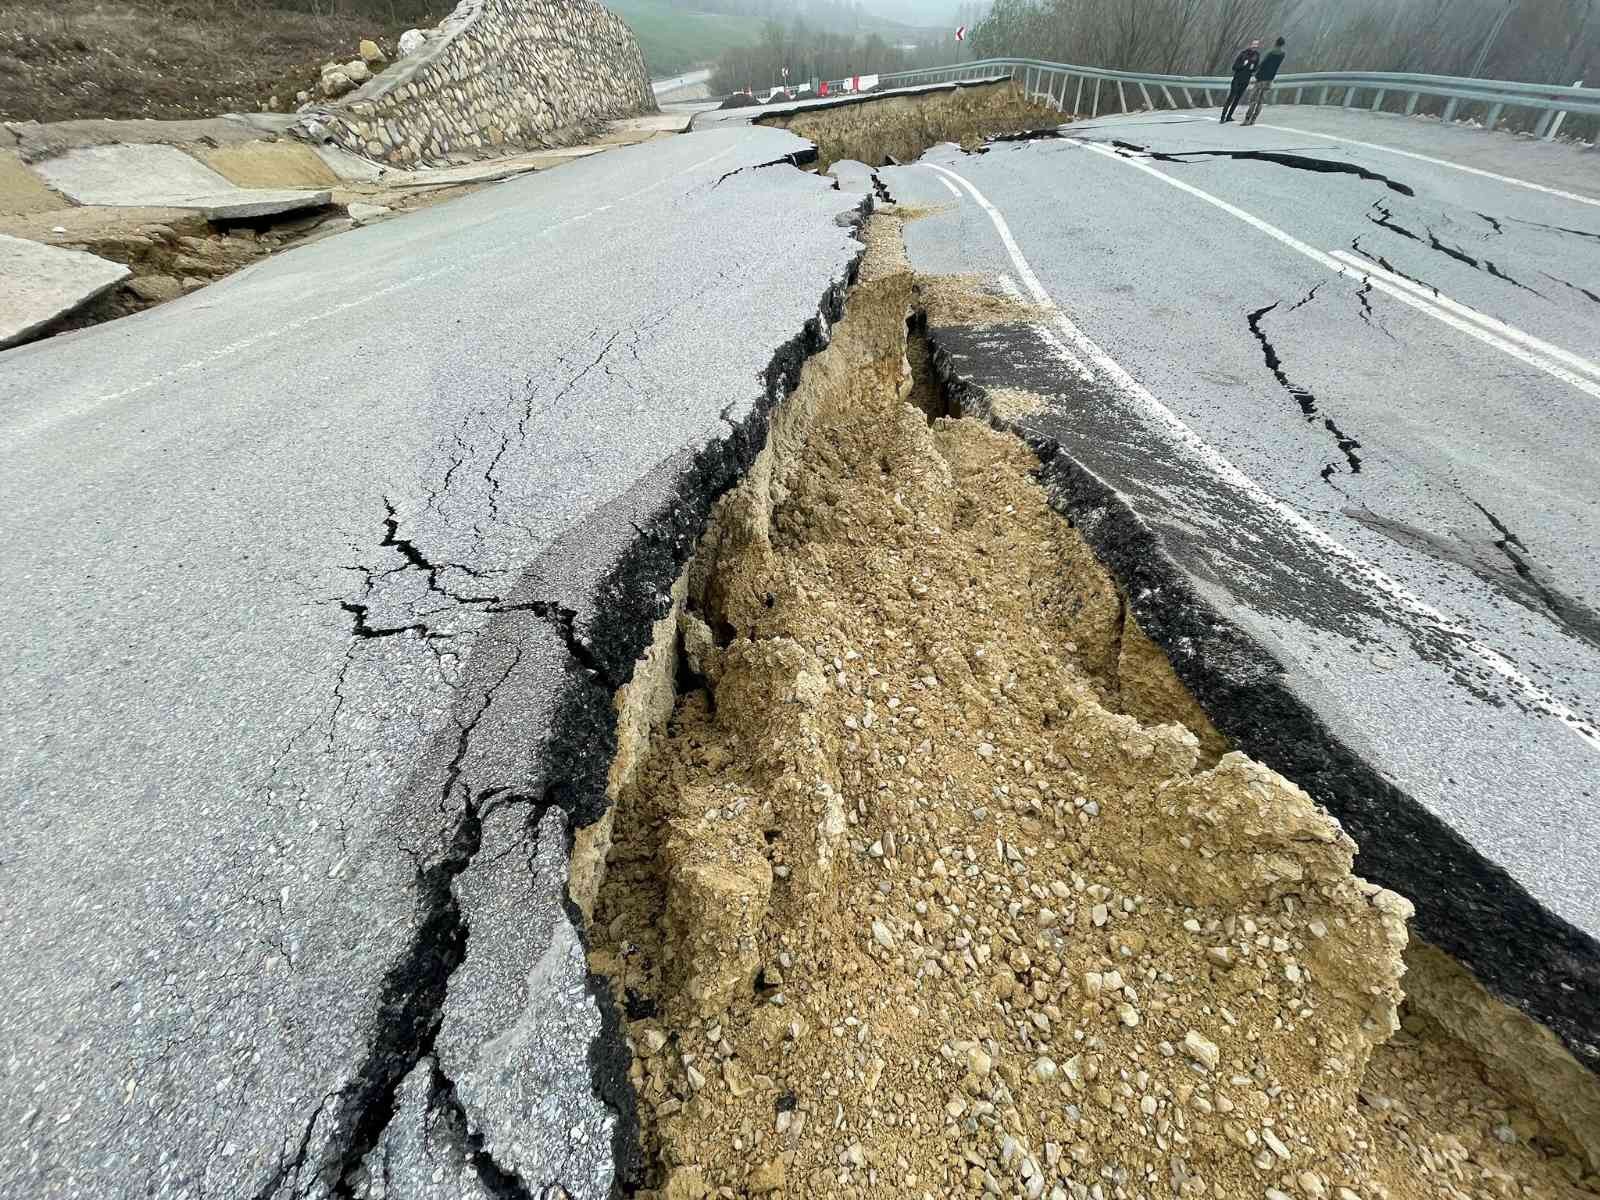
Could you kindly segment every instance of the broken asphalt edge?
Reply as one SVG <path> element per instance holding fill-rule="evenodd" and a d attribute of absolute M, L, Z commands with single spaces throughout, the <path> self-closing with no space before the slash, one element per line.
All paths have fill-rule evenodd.
<path fill-rule="evenodd" d="M 1293 781 L 1336 817 L 1360 847 L 1354 867 L 1365 879 L 1405 895 L 1415 906 L 1414 928 L 1421 936 L 1462 962 L 1492 994 L 1550 1029 L 1585 1068 L 1600 1075 L 1600 943 L 1539 903 L 1509 874 L 1342 740 L 1288 684 L 1288 674 L 1275 656 L 1200 594 L 1126 496 L 1074 459 L 1058 442 L 1026 426 L 997 416 L 982 387 L 960 376 L 936 326 L 928 329 L 935 372 L 962 411 L 1026 442 L 1040 460 L 1039 475 L 1053 508 L 1079 532 L 1124 594 L 1141 630 L 1155 642 L 1206 714 L 1233 746 Z"/>
<path fill-rule="evenodd" d="M 576 830 L 600 820 L 610 806 L 605 787 L 618 745 L 614 691 L 628 682 L 652 641 L 655 625 L 672 608 L 671 589 L 695 551 L 719 499 L 745 478 L 768 441 L 772 412 L 797 388 L 805 362 L 828 346 L 831 328 L 843 318 L 847 295 L 854 286 L 866 249 L 864 241 L 837 281 L 831 284 L 803 329 L 775 350 L 761 377 L 761 389 L 747 416 L 736 422 L 724 417 L 729 433 L 686 456 L 667 501 L 659 504 L 595 591 L 587 644 L 601 679 L 570 689 L 558 704 L 545 759 L 551 777 L 564 779 L 555 801 L 568 812 L 567 843 L 569 859 Z M 644 1185 L 645 1162 L 629 1072 L 631 1061 L 618 1002 L 604 976 L 589 970 L 586 986 L 599 1007 L 603 1028 L 588 1050 L 593 1091 L 618 1117 L 612 1134 L 616 1191 L 630 1195 Z M 589 924 L 568 896 L 566 913 L 587 952 Z M 864 197 L 851 215 L 857 237 L 873 208 L 871 197 Z"/>
<path fill-rule="evenodd" d="M 469 798 L 454 826 L 441 832 L 442 851 L 417 872 L 415 937 L 393 960 L 375 1004 L 366 1058 L 345 1084 L 316 1105 L 293 1152 L 286 1146 L 278 1168 L 253 1194 L 256 1200 L 314 1194 L 349 1195 L 348 1178 L 378 1144 L 396 1112 L 399 1087 L 416 1064 L 431 1058 L 446 1008 L 451 977 L 465 960 L 470 930 L 455 893 L 456 879 L 471 867 L 481 841 L 482 822 L 493 806 L 525 804 L 530 840 L 550 807 L 566 814 L 566 858 L 570 860 L 576 833 L 608 812 L 607 781 L 618 743 L 617 689 L 627 684 L 671 603 L 671 591 L 709 523 L 715 502 L 745 477 L 768 440 L 772 412 L 797 388 L 804 363 L 827 347 L 865 253 L 864 241 L 798 333 L 776 348 L 756 382 L 759 390 L 748 414 L 736 422 L 723 414 L 727 433 L 662 464 L 671 484 L 647 520 L 634 519 L 635 534 L 590 596 L 593 616 L 580 631 L 576 613 L 552 602 L 532 602 L 515 608 L 534 608 L 554 626 L 568 653 L 566 673 L 538 762 L 536 793 Z M 586 1051 L 592 1092 L 613 1114 L 612 1155 L 616 1193 L 631 1194 L 643 1186 L 646 1167 L 629 1073 L 632 1060 L 617 999 L 605 977 L 586 970 L 586 988 L 599 1010 L 601 1029 Z M 489 1194 L 521 1200 L 560 1180 L 523 1180 L 492 1159 L 466 1108 L 453 1099 L 468 1124 L 464 1160 Z M 562 882 L 563 909 L 586 952 L 587 923 Z M 865 197 L 846 215 L 858 238 L 873 204 Z M 315 1129 L 329 1121 L 316 1162 L 307 1161 Z M 471 716 L 461 727 L 456 763 L 463 759 L 474 721 Z M 441 1074 L 435 1086 L 454 1099 L 455 1082 Z M 534 562 L 524 577 L 537 580 L 545 563 Z M 482 641 L 494 644 L 492 621 Z M 454 787 L 453 763 L 445 794 Z"/>

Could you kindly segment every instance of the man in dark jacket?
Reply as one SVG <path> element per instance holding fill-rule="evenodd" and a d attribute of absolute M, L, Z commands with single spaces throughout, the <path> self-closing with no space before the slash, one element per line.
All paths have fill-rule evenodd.
<path fill-rule="evenodd" d="M 1232 68 L 1232 81 L 1228 98 L 1222 110 L 1221 122 L 1226 123 L 1231 121 L 1237 106 L 1249 85 L 1260 59 L 1260 40 L 1254 40 L 1236 56 Z"/>
<path fill-rule="evenodd" d="M 1247 126 L 1254 124 L 1260 113 L 1266 93 L 1271 87 L 1285 57 L 1285 39 L 1281 36 L 1276 39 L 1275 47 L 1261 61 L 1255 73 L 1255 85 L 1243 124 Z"/>

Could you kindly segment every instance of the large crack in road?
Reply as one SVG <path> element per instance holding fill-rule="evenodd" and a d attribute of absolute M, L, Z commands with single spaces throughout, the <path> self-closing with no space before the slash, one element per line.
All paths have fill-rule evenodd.
<path fill-rule="evenodd" d="M 1427 1196 L 1461 1175 L 1431 1139 L 1470 1133 L 1476 1159 L 1536 1195 L 1557 1195 L 1586 1137 L 1545 1104 L 1540 1129 L 1567 1148 L 1544 1154 L 1494 1134 L 1494 1122 L 1535 1102 L 1511 1083 L 1486 1084 L 1442 1011 L 1415 998 L 1395 1033 L 1406 903 L 1351 875 L 1352 846 L 1298 788 L 1228 748 L 1134 618 L 1131 605 L 1036 480 L 1051 473 L 1019 440 L 958 414 L 992 411 L 987 400 L 912 367 L 934 363 L 892 216 L 879 216 L 844 320 L 773 419 L 769 445 L 718 507 L 618 708 L 634 714 L 630 745 L 612 772 L 616 805 L 583 868 L 593 890 L 590 960 L 629 1001 L 625 1014 L 644 1155 L 640 1193 L 674 1198 L 718 1195 L 1007 1194 L 1079 1198 L 1172 1185 L 1176 1193 Z M 1453 977 L 1455 1008 L 1494 1013 L 1495 1003 Z"/>
<path fill-rule="evenodd" d="M 473 935 L 459 889 L 477 865 L 487 820 L 522 810 L 528 867 L 553 828 L 571 865 L 562 913 L 590 951 L 590 1085 L 610 1113 L 610 1160 L 622 1194 L 935 1194 L 1005 1190 L 1078 1199 L 1169 1182 L 1177 1195 L 1274 1186 L 1292 1194 L 1421 1197 L 1464 1163 L 1421 1137 L 1448 1136 L 1448 1097 L 1468 1097 L 1475 1161 L 1546 1195 L 1595 1147 L 1569 1117 L 1526 1091 L 1559 1077 L 1582 1096 L 1588 1075 L 1515 1078 L 1528 1031 L 1518 1026 L 1493 1085 L 1476 1075 L 1477 1049 L 1452 1039 L 1469 1021 L 1414 1003 L 1393 1039 L 1405 902 L 1354 877 L 1349 841 L 1293 783 L 1235 753 L 1190 693 L 1214 702 L 1141 628 L 1153 602 L 1062 514 L 1080 513 L 1059 448 L 1014 438 L 999 397 L 964 392 L 918 305 L 895 226 L 880 216 L 860 283 L 822 297 L 819 318 L 774 354 L 755 409 L 696 455 L 599 589 L 592 618 L 497 575 L 430 561 L 392 503 L 358 591 L 335 602 L 352 618 L 351 640 L 485 641 L 483 623 L 528 615 L 554 632 L 572 667 L 537 777 L 470 785 L 461 779 L 478 724 L 519 665 L 514 643 L 496 683 L 454 689 L 467 710 L 440 797 L 439 849 L 416 853 L 416 935 L 388 973 L 366 1065 L 309 1113 L 304 1135 L 260 1194 L 386 1196 L 386 1147 L 405 1137 L 438 1137 L 486 1196 L 586 1194 L 558 1168 L 536 1177 L 505 1156 L 437 1046 L 447 995 Z M 1259 326 L 1274 304 L 1250 316 L 1270 369 L 1312 421 L 1317 401 L 1290 384 Z M 942 781 L 912 767 L 925 744 L 967 758 Z M 1495 1002 L 1459 983 L 1460 1009 L 1497 1015 Z M 394 602 L 398 582 L 417 583 L 438 609 Z M 474 450 L 461 433 L 436 506 Z M 1049 608 L 1050 620 L 1003 620 L 1019 601 Z M 1360 445 L 1326 421 L 1353 474 Z M 1287 1036 L 1310 1029 L 1338 1067 Z M 501 442 L 526 436 L 536 393 L 530 380 L 523 419 Z M 1348 757 L 1331 756 L 1305 782 L 1318 788 Z M 493 504 L 498 457 L 483 475 Z"/>

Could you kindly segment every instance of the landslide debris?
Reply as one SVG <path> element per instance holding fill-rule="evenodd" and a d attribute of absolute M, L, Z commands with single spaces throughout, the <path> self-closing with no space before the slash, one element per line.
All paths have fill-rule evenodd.
<path fill-rule="evenodd" d="M 618 693 L 620 743 L 610 815 L 575 851 L 574 896 L 590 918 L 591 963 L 623 1002 L 651 1197 L 906 1196 L 1356 1198 L 1578 1196 L 1584 1172 L 1555 1131 L 1488 1081 L 1477 1058 L 1420 1013 L 1398 1019 L 1409 903 L 1352 875 L 1353 842 L 1293 783 L 1223 746 L 1074 529 L 1052 510 L 1023 443 L 940 406 L 937 381 L 917 377 L 918 297 L 892 216 L 878 215 L 845 317 L 773 419 L 770 441 L 747 478 L 722 500 L 634 681 Z"/>
<path fill-rule="evenodd" d="M 830 105 L 760 117 L 758 123 L 788 130 L 816 144 L 819 156 L 818 170 L 825 172 L 837 161 L 850 158 L 873 166 L 913 161 L 931 146 L 943 142 L 955 142 L 972 151 L 980 150 L 985 140 L 997 135 L 1054 129 L 1070 119 L 1058 110 L 1029 99 L 1015 81 L 1002 81 L 909 94 L 871 95 Z"/>

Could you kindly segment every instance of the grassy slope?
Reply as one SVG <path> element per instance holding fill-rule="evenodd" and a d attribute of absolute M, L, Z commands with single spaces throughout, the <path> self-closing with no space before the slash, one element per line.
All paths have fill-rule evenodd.
<path fill-rule="evenodd" d="M 636 33 L 652 76 L 663 77 L 713 63 L 726 49 L 751 44 L 759 40 L 764 23 L 760 18 L 722 14 L 688 12 L 671 6 L 663 0 L 601 0 L 606 6 L 623 18 Z"/>

